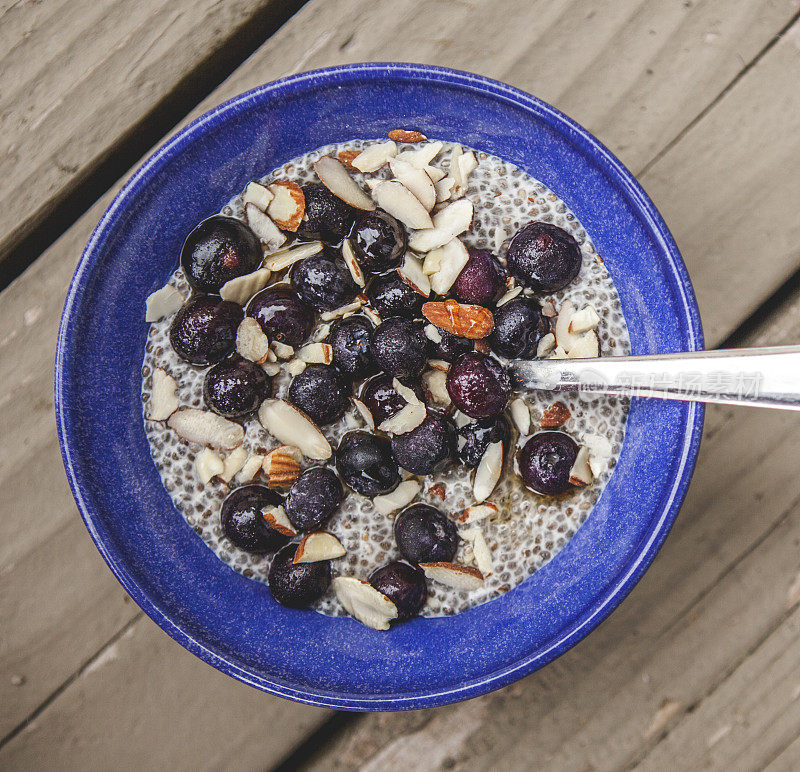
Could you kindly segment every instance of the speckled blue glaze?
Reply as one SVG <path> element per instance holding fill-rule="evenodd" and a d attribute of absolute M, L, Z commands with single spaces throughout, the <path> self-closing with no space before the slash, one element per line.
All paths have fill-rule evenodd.
<path fill-rule="evenodd" d="M 198 119 L 150 157 L 116 198 L 92 236 L 70 287 L 58 340 L 55 389 L 59 437 L 72 490 L 91 537 L 121 583 L 143 610 L 179 643 L 220 670 L 268 692 L 317 705 L 356 710 L 393 710 L 435 706 L 478 695 L 512 682 L 553 660 L 592 630 L 620 603 L 649 565 L 672 524 L 689 483 L 700 440 L 703 411 L 699 405 L 635 400 L 619 462 L 594 511 L 569 544 L 545 567 L 507 595 L 454 617 L 415 620 L 383 633 L 374 632 L 351 620 L 280 608 L 265 587 L 230 570 L 195 535 L 173 507 L 151 459 L 142 423 L 140 369 L 148 325 L 143 321 L 144 299 L 174 271 L 185 234 L 201 219 L 217 211 L 251 179 L 319 145 L 362 137 L 380 137 L 398 126 L 419 129 L 432 137 L 461 142 L 513 162 L 544 182 L 566 201 L 591 235 L 618 288 L 635 354 L 701 349 L 700 319 L 687 273 L 664 222 L 630 173 L 590 134 L 551 107 L 511 87 L 475 75 L 421 65 L 375 63 L 339 67 L 293 76 L 248 92 Z"/>

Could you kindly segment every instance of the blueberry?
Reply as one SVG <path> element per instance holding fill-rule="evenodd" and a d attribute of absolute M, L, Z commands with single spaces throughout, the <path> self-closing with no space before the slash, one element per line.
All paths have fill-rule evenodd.
<path fill-rule="evenodd" d="M 376 327 L 371 334 L 370 347 L 373 358 L 381 369 L 390 374 L 401 379 L 415 379 L 420 376 L 426 365 L 426 351 L 428 340 L 425 335 L 421 324 L 399 317 L 395 317 L 385 321 Z"/>
<path fill-rule="evenodd" d="M 363 378 L 377 369 L 370 352 L 369 341 L 373 325 L 365 316 L 355 315 L 344 319 L 337 320 L 333 323 L 328 337 L 328 341 L 332 348 L 333 363 L 344 373 L 353 378 Z"/>
<path fill-rule="evenodd" d="M 382 273 L 400 266 L 406 252 L 408 241 L 405 228 L 393 217 L 380 209 L 360 214 L 352 233 L 353 248 L 362 268 L 369 273 Z"/>
<path fill-rule="evenodd" d="M 325 594 L 331 584 L 331 562 L 326 560 L 304 563 L 292 563 L 298 546 L 289 544 L 278 552 L 273 559 L 268 574 L 268 584 L 271 594 L 278 603 L 290 608 L 305 608 Z"/>
<path fill-rule="evenodd" d="M 362 431 L 353 431 L 343 435 L 336 452 L 336 467 L 339 474 L 347 485 L 358 493 L 370 497 L 387 493 L 394 489 L 400 481 L 400 473 L 397 465 L 392 456 L 391 447 L 388 439 Z"/>
<path fill-rule="evenodd" d="M 198 292 L 216 293 L 227 281 L 252 272 L 258 268 L 263 258 L 262 250 L 258 238 L 248 226 L 240 220 L 219 215 L 215 215 L 203 221 L 190 232 L 182 248 L 180 261 L 188 282 Z"/>
<path fill-rule="evenodd" d="M 362 387 L 359 398 L 369 410 L 377 426 L 400 411 L 408 402 L 394 389 L 392 376 L 382 373 L 367 380 Z M 412 387 L 421 401 L 425 399 L 420 385 Z"/>
<path fill-rule="evenodd" d="M 456 456 L 459 462 L 468 467 L 473 468 L 477 467 L 486 450 L 491 443 L 502 442 L 504 450 L 508 450 L 511 432 L 509 423 L 504 414 L 493 418 L 475 420 L 457 429 L 457 439 Z"/>
<path fill-rule="evenodd" d="M 541 431 L 530 437 L 518 454 L 517 461 L 518 471 L 525 485 L 534 492 L 546 495 L 554 495 L 564 493 L 573 487 L 569 481 L 570 471 L 578 454 L 579 446 L 567 433 L 556 431 Z"/>
<path fill-rule="evenodd" d="M 303 302 L 319 311 L 329 311 L 350 303 L 360 292 L 339 252 L 334 247 L 326 246 L 321 252 L 303 259 L 292 267 L 291 282 Z"/>
<path fill-rule="evenodd" d="M 521 295 L 504 304 L 494 312 L 495 326 L 487 341 L 494 352 L 506 358 L 528 358 L 535 357 L 539 341 L 549 330 L 549 322 L 542 314 L 540 305 L 532 298 Z"/>
<path fill-rule="evenodd" d="M 203 387 L 203 395 L 206 406 L 216 413 L 227 418 L 241 418 L 255 411 L 264 399 L 269 396 L 271 388 L 271 380 L 260 365 L 241 358 L 233 358 L 215 365 L 206 372 Z"/>
<path fill-rule="evenodd" d="M 276 341 L 295 347 L 305 342 L 311 333 L 314 325 L 313 313 L 303 304 L 295 290 L 288 283 L 267 287 L 255 295 L 248 303 L 246 313 L 257 320 L 270 341 Z"/>
<path fill-rule="evenodd" d="M 456 554 L 459 538 L 455 525 L 440 510 L 425 504 L 415 504 L 403 510 L 397 517 L 394 526 L 394 536 L 399 550 L 405 559 L 412 563 L 431 562 L 451 562 Z"/>
<path fill-rule="evenodd" d="M 507 270 L 519 283 L 536 291 L 555 292 L 567 286 L 580 272 L 582 261 L 580 246 L 570 234 L 553 224 L 542 222 L 531 222 L 516 233 L 509 246 L 506 255 Z"/>
<path fill-rule="evenodd" d="M 398 609 L 398 620 L 406 620 L 415 616 L 421 611 L 427 599 L 427 585 L 424 572 L 420 568 L 398 561 L 394 561 L 374 571 L 370 577 L 369 581 L 372 586 L 391 600 Z"/>
<path fill-rule="evenodd" d="M 453 403 L 460 411 L 473 418 L 489 418 L 502 412 L 507 404 L 511 391 L 510 380 L 501 365 L 493 359 L 477 351 L 461 355 L 452 365 L 447 375 L 446 386 Z"/>
<path fill-rule="evenodd" d="M 300 373 L 293 378 L 288 390 L 287 399 L 306 414 L 319 426 L 324 426 L 339 420 L 348 408 L 350 391 L 341 374 L 335 367 L 321 364 L 310 364 Z"/>
<path fill-rule="evenodd" d="M 275 551 L 287 543 L 288 538 L 272 528 L 262 515 L 262 508 L 283 504 L 281 496 L 263 485 L 251 484 L 234 489 L 223 502 L 221 510 L 221 524 L 224 535 L 237 547 L 249 553 L 263 554 Z"/>
<path fill-rule="evenodd" d="M 171 324 L 169 334 L 170 342 L 176 354 L 182 359 L 194 365 L 203 366 L 219 362 L 233 352 L 236 342 L 236 333 L 243 316 L 243 310 L 238 304 L 228 301 L 223 301 L 217 296 L 197 295 L 190 298 L 176 314 Z"/>
<path fill-rule="evenodd" d="M 454 455 L 456 443 L 454 428 L 446 418 L 429 411 L 424 421 L 416 428 L 407 433 L 394 435 L 391 441 L 392 452 L 395 459 L 400 466 L 413 474 L 428 475 L 441 468 Z"/>
<path fill-rule="evenodd" d="M 349 234 L 358 212 L 336 196 L 322 184 L 310 184 L 302 187 L 305 199 L 305 212 L 303 220 L 298 228 L 297 233 L 300 238 L 308 240 L 321 240 L 333 243 L 338 243 Z"/>
<path fill-rule="evenodd" d="M 457 336 L 444 330 L 438 329 L 437 331 L 441 339 L 437 344 L 430 340 L 429 347 L 429 354 L 431 358 L 440 359 L 451 362 L 463 354 L 474 350 L 474 341 Z"/>
<path fill-rule="evenodd" d="M 373 278 L 368 287 L 366 293 L 371 305 L 383 319 L 398 316 L 409 318 L 416 318 L 420 316 L 424 297 L 409 286 L 399 275 L 395 270 L 386 274 Z"/>
<path fill-rule="evenodd" d="M 502 268 L 487 250 L 470 249 L 468 261 L 456 279 L 451 289 L 451 294 L 458 300 L 464 303 L 488 306 L 495 300 L 505 285 L 504 273 Z"/>
<path fill-rule="evenodd" d="M 291 486 L 284 502 L 284 508 L 288 518 L 294 527 L 301 531 L 311 531 L 319 529 L 331 518 L 343 501 L 344 493 L 338 477 L 331 469 L 324 467 L 314 467 L 305 470 Z"/>

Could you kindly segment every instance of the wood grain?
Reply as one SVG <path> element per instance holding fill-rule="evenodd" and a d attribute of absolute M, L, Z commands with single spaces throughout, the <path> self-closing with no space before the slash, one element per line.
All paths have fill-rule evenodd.
<path fill-rule="evenodd" d="M 121 139 L 226 41 L 270 4 L 271 0 L 137 0 L 48 0 L 8 4 L 0 14 L 0 69 L 3 84 L 0 95 L 0 257 L 5 254 L 114 149 Z"/>
<path fill-rule="evenodd" d="M 604 137 L 635 169 L 648 163 L 755 57 L 798 7 L 790 2 L 728 3 L 597 3 L 592 17 L 583 4 L 509 1 L 498 15 L 488 3 L 398 1 L 387 14 L 378 4 L 357 0 L 314 1 L 273 37 L 201 106 L 202 110 L 242 90 L 292 71 L 348 60 L 410 58 L 484 71 L 551 99 L 585 123 L 602 122 Z M 1 719 L 11 729 L 97 653 L 135 614 L 91 547 L 65 486 L 53 430 L 50 378 L 57 318 L 76 258 L 111 196 L 105 196 L 4 293 L 0 311 L 0 487 L 0 574 L 17 592 L 0 598 L 20 622 L 10 645 L 0 649 L 0 672 L 27 678 L 20 687 L 0 678 Z M 756 544 L 798 496 L 793 468 L 770 452 L 768 440 L 777 436 L 784 454 L 791 445 L 788 422 L 773 415 L 767 424 L 721 414 L 708 434 L 692 500 L 653 570 L 627 603 L 588 641 L 534 678 L 498 694 L 498 720 L 510 739 L 526 737 L 537 717 L 554 716 L 552 739 L 534 738 L 554 754 L 566 734 L 588 721 L 587 711 L 629 679 L 637 680 L 649 649 L 658 650 L 660 636 L 677 625 Z M 103 716 L 90 715 L 81 699 L 84 681 L 78 678 L 59 693 L 37 718 L 39 748 L 77 743 L 76 759 L 87 759 L 79 737 L 98 722 L 93 751 L 99 759 L 124 745 L 128 723 L 140 720 L 137 704 L 117 701 Z M 754 77 L 764 89 L 763 65 L 774 75 L 771 58 L 780 55 L 783 77 L 770 84 L 778 104 L 794 105 L 791 76 L 797 66 L 781 42 L 702 120 L 652 167 L 653 179 L 691 167 L 699 137 L 713 144 L 714 134 L 703 126 L 722 109 L 726 121 L 746 121 L 753 134 L 768 127 L 778 139 L 794 124 L 776 114 L 736 110 L 735 92 Z M 108 660 L 102 670 L 110 689 L 123 689 L 135 665 L 142 674 L 165 661 L 176 673 L 175 689 L 186 695 L 211 672 L 141 619 L 131 623 L 134 639 L 148 631 L 164 648 L 121 647 L 126 656 Z M 671 224 L 678 232 L 696 283 L 731 287 L 752 264 L 740 251 L 723 274 L 704 257 L 740 213 L 725 204 L 736 196 L 724 185 L 709 192 L 720 218 L 710 228 L 682 231 L 678 213 Z M 762 255 L 762 281 L 743 287 L 737 301 L 706 306 L 705 320 L 721 336 L 731 327 L 731 305 L 760 303 L 769 284 L 787 271 L 785 254 L 774 272 L 771 253 Z M 403 737 L 407 715 L 364 720 L 346 757 L 354 766 L 392 737 Z M 702 154 L 693 171 L 748 168 L 759 181 L 775 168 L 743 156 L 738 144 L 733 153 Z M 227 740 L 215 734 L 215 712 L 198 715 L 197 729 L 235 748 L 262 741 L 263 725 L 257 731 L 246 719 Z M 156 760 L 172 760 L 185 739 L 150 725 L 159 738 Z M 638 76 L 621 79 L 613 67 L 603 75 L 615 53 L 647 76 L 637 90 Z M 24 732 L 0 749 L 0 758 L 28 759 Z M 681 212 L 681 188 L 658 188 L 659 205 Z M 718 656 L 703 676 L 712 684 L 723 660 L 736 653 L 719 637 Z M 590 686 L 600 663 L 610 661 L 619 681 Z M 295 735 L 275 733 L 269 751 L 275 759 L 296 741 Z M 325 714 L 279 703 L 309 727 Z M 639 715 L 649 719 L 662 695 L 650 693 Z M 49 662 L 40 670 L 33 653 L 41 636 Z M 697 560 L 697 542 L 713 546 L 711 559 Z M 757 198 L 749 211 L 755 220 L 768 214 Z M 616 651 L 616 641 L 628 639 L 644 648 Z M 775 183 L 786 188 L 792 167 L 787 163 Z M 730 448 L 742 445 L 746 452 L 729 464 Z M 29 568 L 55 562 L 49 577 Z M 241 687 L 224 679 L 217 688 L 233 692 Z M 546 66 L 556 54 L 563 66 L 556 72 Z M 646 73 L 652 56 L 665 67 Z M 411 716 L 416 731 L 428 714 Z M 723 613 L 727 596 L 715 596 Z M 507 34 L 518 29 L 532 30 L 530 35 Z M 528 690 L 537 690 L 541 702 L 534 702 Z M 692 143 L 691 151 L 681 152 L 684 140 Z M 459 716 L 459 706 L 442 712 Z M 66 750 L 60 762 L 72 763 Z"/>

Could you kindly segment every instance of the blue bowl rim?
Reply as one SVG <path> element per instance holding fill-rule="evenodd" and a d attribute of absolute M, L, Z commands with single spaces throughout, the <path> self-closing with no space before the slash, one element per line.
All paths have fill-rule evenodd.
<path fill-rule="evenodd" d="M 677 283 L 686 317 L 690 351 L 704 348 L 702 326 L 693 287 L 677 246 L 660 213 L 629 170 L 593 135 L 559 110 L 531 95 L 499 81 L 468 72 L 438 66 L 398 62 L 370 62 L 323 68 L 288 76 L 246 91 L 198 117 L 152 153 L 127 181 L 96 226 L 78 264 L 67 294 L 58 335 L 55 364 L 55 408 L 58 438 L 71 491 L 92 540 L 118 581 L 145 613 L 171 637 L 202 660 L 234 678 L 269 693 L 314 706 L 357 711 L 407 710 L 438 706 L 475 697 L 507 685 L 550 663 L 585 637 L 614 611 L 647 570 L 670 530 L 686 494 L 696 462 L 704 420 L 704 405 L 691 403 L 684 435 L 681 463 L 666 505 L 637 557 L 603 598 L 548 648 L 473 681 L 446 690 L 438 689 L 400 696 L 333 695 L 322 690 L 290 688 L 253 675 L 203 645 L 164 614 L 131 575 L 95 527 L 93 506 L 83 497 L 79 476 L 71 459 L 66 418 L 68 394 L 64 390 L 66 341 L 71 324 L 71 311 L 86 288 L 87 278 L 98 256 L 106 234 L 123 211 L 127 201 L 154 174 L 198 135 L 230 113 L 247 108 L 247 101 L 272 94 L 289 94 L 316 79 L 375 75 L 411 79 L 421 78 L 483 93 L 529 111 L 567 131 L 607 165 L 607 171 L 626 192 L 655 233 Z"/>

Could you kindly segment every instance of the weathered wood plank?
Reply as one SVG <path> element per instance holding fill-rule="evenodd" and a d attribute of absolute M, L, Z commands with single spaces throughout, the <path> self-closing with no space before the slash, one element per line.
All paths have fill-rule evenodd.
<path fill-rule="evenodd" d="M 54 201 L 58 201 L 96 166 L 126 134 L 164 99 L 182 81 L 268 5 L 272 0 L 153 0 L 131 3 L 124 0 L 51 0 L 8 4 L 0 16 L 0 67 L 4 84 L 0 94 L 0 177 L 5 181 L 0 192 L 0 257 L 47 214 Z"/>
<path fill-rule="evenodd" d="M 2 504 L 0 571 L 17 572 L 25 559 L 34 562 L 51 551 L 69 528 L 86 538 L 60 476 L 33 472 L 58 468 L 60 463 L 52 429 L 52 400 L 49 386 L 58 309 L 77 255 L 109 197 L 104 198 L 3 295 L 4 304 L 0 304 L 0 379 L 4 384 L 4 403 L 0 405 L 0 430 L 7 439 L 0 452 L 0 484 L 7 495 Z M 487 16 L 484 7 L 458 3 L 398 3 L 394 16 L 379 13 L 370 3 L 340 0 L 312 4 L 273 38 L 203 105 L 204 109 L 230 95 L 291 70 L 302 69 L 342 58 L 402 58 L 403 47 L 422 45 L 421 52 L 432 60 L 478 70 L 483 60 L 482 27 Z M 85 635 L 69 626 L 58 639 L 58 626 L 47 613 L 47 620 L 23 629 L 4 662 L 4 672 L 27 674 L 16 665 L 24 660 L 24 649 L 41 625 L 52 629 L 52 669 L 45 679 L 7 690 L 8 681 L 0 681 L 0 698 L 13 725 L 23 719 L 31 705 L 48 694 L 108 640 L 108 629 L 89 630 Z M 109 589 L 114 583 L 109 576 L 71 561 L 71 555 L 64 553 L 64 581 L 51 589 L 54 607 L 69 583 L 83 588 L 85 612 L 126 619 L 120 598 Z M 658 606 L 660 624 L 668 626 L 674 614 L 726 568 L 755 537 L 747 531 L 729 544 L 712 523 L 698 538 L 716 539 L 722 554 L 716 564 L 704 566 L 704 577 L 667 606 Z M 559 13 L 550 20 L 550 32 L 568 41 L 570 34 L 554 32 L 562 26 L 588 41 L 595 32 L 590 20 L 585 20 L 571 6 L 559 5 Z M 531 4 L 531 17 L 521 14 L 527 3 L 509 3 L 508 28 L 537 27 L 547 11 L 547 4 Z M 541 64 L 534 44 L 531 51 L 522 50 L 503 62 L 510 67 L 517 58 L 531 63 L 516 84 L 543 93 L 537 86 Z M 108 747 L 119 747 L 131 713 L 121 709 L 105 723 Z M 711 76 L 710 96 L 723 82 L 712 66 L 699 74 L 688 59 L 681 73 L 684 82 L 694 84 Z M 630 55 L 639 33 L 621 29 L 604 33 L 609 45 Z M 787 3 L 764 3 L 759 10 L 777 29 L 785 18 Z M 772 481 L 782 490 L 790 489 L 792 474 L 780 464 L 764 482 Z M 72 686 L 49 707 L 43 717 L 64 704 L 75 705 Z M 575 83 L 583 71 L 596 74 L 590 62 L 568 58 L 569 67 L 576 62 Z M 618 636 L 635 623 L 635 617 L 619 611 Z M 45 597 L 49 586 L 43 582 L 18 599 Z M 648 124 L 644 122 L 632 142 L 651 142 Z M 643 6 L 657 25 L 663 4 Z M 450 46 L 441 47 L 442 30 L 459 32 Z M 614 5 L 637 19 L 636 5 Z M 168 657 L 177 660 L 190 657 L 173 646 Z M 753 504 L 744 491 L 731 505 Z M 689 19 L 696 9 L 681 6 L 681 19 Z M 747 39 L 753 24 L 744 25 L 737 32 Z M 733 479 L 727 464 L 714 470 Z M 686 569 L 681 563 L 674 574 L 681 582 Z M 246 742 L 247 723 L 242 734 L 229 742 Z M 709 308 L 711 321 L 723 309 Z M 65 609 L 76 608 L 77 600 L 67 600 Z M 489 39 L 493 40 L 505 29 L 498 26 Z M 672 42 L 673 57 L 678 56 L 678 40 Z M 699 533 L 692 531 L 685 538 L 689 544 Z M 497 47 L 497 56 L 508 54 L 505 46 Z M 139 665 L 146 670 L 150 659 L 144 656 Z M 352 39 L 355 18 L 362 22 Z M 703 271 L 703 263 L 692 265 L 693 272 Z M 706 45 L 703 39 L 689 38 L 695 45 Z M 605 16 L 614 15 L 612 7 L 603 7 Z M 712 4 L 723 17 L 722 4 Z M 576 18 L 583 21 L 578 27 L 570 26 Z M 30 697 L 19 698 L 30 687 Z M 676 111 L 684 109 L 682 103 L 673 106 Z M 146 619 L 135 626 L 150 626 Z M 718 487 L 708 498 L 721 494 Z M 633 144 L 622 151 L 633 153 Z M 363 51 L 371 45 L 371 56 Z M 545 672 L 560 673 L 556 667 Z M 675 12 L 671 5 L 664 13 Z M 768 495 L 764 486 L 759 495 Z M 549 674 L 540 680 L 546 685 Z"/>
<path fill-rule="evenodd" d="M 45 768 L 68 770 L 103 769 L 264 769 L 273 766 L 326 715 L 325 711 L 312 709 L 264 694 L 232 680 L 191 656 L 175 656 L 181 648 L 152 624 L 134 625 L 83 669 L 62 699 L 57 700 L 46 712 L 0 750 L 0 767 L 7 769 L 28 769 Z M 114 730 L 113 725 L 123 717 L 123 724 Z M 109 743 L 109 731 L 115 740 Z"/>

